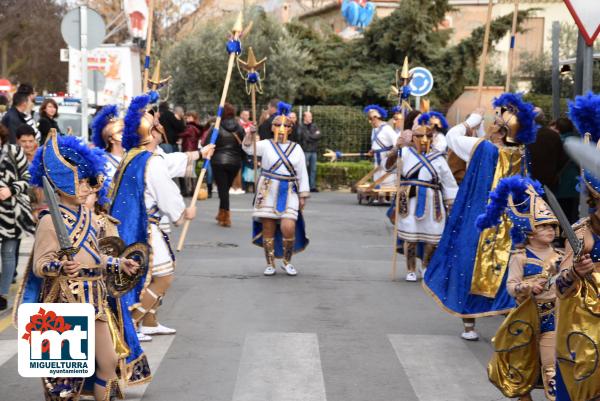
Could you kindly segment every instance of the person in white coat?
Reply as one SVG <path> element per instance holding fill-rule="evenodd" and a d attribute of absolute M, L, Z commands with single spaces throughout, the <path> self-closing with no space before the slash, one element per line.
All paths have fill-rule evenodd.
<path fill-rule="evenodd" d="M 378 169 L 373 176 L 374 181 L 382 180 L 378 183 L 379 187 L 394 187 L 396 179 L 394 174 L 388 173 L 385 168 L 386 162 L 388 155 L 395 145 L 398 135 L 394 129 L 384 121 L 388 115 L 386 110 L 377 105 L 368 105 L 364 110 L 372 127 L 371 138 L 371 148 L 369 152 L 374 157 L 374 167 Z"/>
<path fill-rule="evenodd" d="M 399 185 L 399 194 L 398 227 L 397 236 L 403 243 L 403 252 L 407 260 L 407 271 L 406 281 L 417 282 L 416 268 L 417 246 L 420 242 L 424 244 L 422 263 L 425 269 L 442 235 L 448 214 L 456 196 L 458 187 L 445 158 L 445 154 L 433 147 L 434 137 L 437 133 L 436 116 L 425 113 L 419 117 L 420 124 L 413 130 L 411 142 L 403 142 L 399 140 L 400 148 L 388 158 L 386 168 L 390 169 L 395 167 L 398 155 L 402 158 L 402 173 Z"/>
<path fill-rule="evenodd" d="M 306 247 L 308 243 L 304 230 L 304 221 L 302 217 L 302 211 L 310 194 L 310 189 L 304 153 L 301 147 L 288 139 L 293 123 L 288 117 L 292 106 L 279 101 L 278 110 L 272 124 L 273 139 L 264 139 L 256 143 L 256 153 L 261 159 L 263 168 L 258 182 L 253 211 L 254 225 L 253 242 L 264 248 L 267 266 L 263 273 L 269 277 L 276 273 L 275 258 L 283 258 L 282 269 L 290 276 L 297 276 L 297 271 L 291 263 L 292 256 Z M 242 143 L 243 149 L 249 155 L 253 155 L 252 133 L 247 133 Z"/>

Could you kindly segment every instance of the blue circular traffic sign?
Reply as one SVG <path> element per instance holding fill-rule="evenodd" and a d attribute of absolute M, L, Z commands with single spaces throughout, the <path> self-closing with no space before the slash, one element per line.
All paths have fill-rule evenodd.
<path fill-rule="evenodd" d="M 412 75 L 412 79 L 409 85 L 411 91 L 411 95 L 416 96 L 425 96 L 432 90 L 434 82 L 433 76 L 429 70 L 425 68 L 421 67 L 413 67 L 409 72 L 410 75 Z"/>

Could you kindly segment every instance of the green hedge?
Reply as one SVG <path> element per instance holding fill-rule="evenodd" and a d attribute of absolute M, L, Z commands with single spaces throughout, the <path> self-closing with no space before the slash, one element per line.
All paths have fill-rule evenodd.
<path fill-rule="evenodd" d="M 368 161 L 360 161 L 356 162 L 317 162 L 317 185 L 319 189 L 324 189 L 337 190 L 341 188 L 350 188 L 373 168 L 373 164 Z"/>

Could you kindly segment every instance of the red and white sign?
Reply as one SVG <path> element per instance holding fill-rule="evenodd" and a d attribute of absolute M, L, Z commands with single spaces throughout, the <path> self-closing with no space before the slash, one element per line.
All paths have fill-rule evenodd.
<path fill-rule="evenodd" d="M 597 0 L 564 0 L 566 5 L 574 19 L 588 46 L 592 46 L 595 40 L 600 33 L 600 8 Z"/>
<path fill-rule="evenodd" d="M 147 34 L 149 9 L 148 0 L 125 0 L 124 5 L 124 11 L 127 17 L 128 26 L 131 36 L 135 38 L 139 38 L 145 41 Z"/>

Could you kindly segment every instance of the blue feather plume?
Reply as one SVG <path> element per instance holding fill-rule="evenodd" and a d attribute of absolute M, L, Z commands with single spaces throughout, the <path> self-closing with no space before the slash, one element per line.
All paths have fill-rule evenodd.
<path fill-rule="evenodd" d="M 509 93 L 507 92 L 494 99 L 493 106 L 496 107 L 503 107 L 516 109 L 516 115 L 520 126 L 519 130 L 516 134 L 516 140 L 522 144 L 530 144 L 535 142 L 538 130 L 540 127 L 535 121 L 537 113 L 534 110 L 533 104 L 523 101 L 522 94 Z"/>
<path fill-rule="evenodd" d="M 591 91 L 584 95 L 576 97 L 574 101 L 568 101 L 569 110 L 568 114 L 579 132 L 582 136 L 590 132 L 593 142 L 598 142 L 600 139 L 600 95 L 593 94 Z"/>
<path fill-rule="evenodd" d="M 402 112 L 402 108 L 399 106 L 395 106 L 391 109 L 392 115 L 394 115 Z"/>
<path fill-rule="evenodd" d="M 514 175 L 500 180 L 495 189 L 489 195 L 489 201 L 484 214 L 479 215 L 476 221 L 476 227 L 481 231 L 487 228 L 500 224 L 500 217 L 504 214 L 508 204 L 508 197 L 512 194 L 514 203 L 519 204 L 525 201 L 529 196 L 526 192 L 527 188 L 531 185 L 539 195 L 543 195 L 543 188 L 539 182 L 530 178 L 519 175 Z"/>
<path fill-rule="evenodd" d="M 43 161 L 43 157 L 42 155 L 44 146 L 38 148 L 31 163 L 29 167 L 30 179 L 30 184 L 37 187 L 43 187 L 43 179 L 44 174 Z"/>
<path fill-rule="evenodd" d="M 102 132 L 110 120 L 118 117 L 118 107 L 115 105 L 108 105 L 103 107 L 93 120 L 91 125 L 92 131 L 92 139 L 94 144 L 97 148 L 104 149 L 109 145 L 104 142 L 104 140 L 102 136 Z"/>
<path fill-rule="evenodd" d="M 274 114 L 277 116 L 288 116 L 292 109 L 291 105 L 282 101 L 279 101 L 277 105 L 277 112 Z"/>
<path fill-rule="evenodd" d="M 364 108 L 363 112 L 367 114 L 370 110 L 374 110 L 378 111 L 381 116 L 382 119 L 387 119 L 388 115 L 387 111 L 385 109 L 378 105 L 372 104 L 373 105 L 369 105 Z"/>
<path fill-rule="evenodd" d="M 419 116 L 418 120 L 418 124 L 428 124 L 429 122 L 432 117 L 437 117 L 440 121 L 442 125 L 442 130 L 446 130 L 450 127 L 445 117 L 442 113 L 434 111 L 429 111 L 431 112 L 424 113 Z"/>
<path fill-rule="evenodd" d="M 152 101 L 151 95 L 145 94 L 133 98 L 129 106 L 124 119 L 124 125 L 122 143 L 123 147 L 127 150 L 137 147 L 139 145 L 140 137 L 137 131 L 139 127 L 142 116 L 144 115 L 146 106 Z"/>

